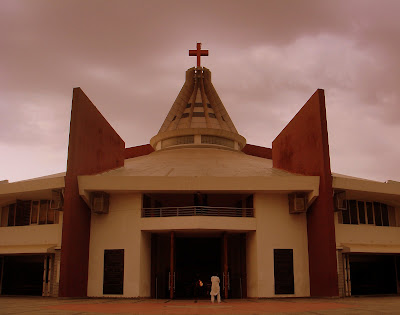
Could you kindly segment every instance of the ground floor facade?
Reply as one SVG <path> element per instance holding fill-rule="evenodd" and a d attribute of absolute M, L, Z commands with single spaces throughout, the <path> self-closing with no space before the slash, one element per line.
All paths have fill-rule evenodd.
<path fill-rule="evenodd" d="M 166 299 L 209 298 L 210 279 L 213 274 L 218 274 L 221 282 L 221 294 L 223 298 L 310 297 L 310 283 L 306 213 L 294 214 L 289 213 L 288 195 L 280 193 L 251 193 L 251 203 L 248 199 L 249 195 L 208 193 L 208 203 L 216 207 L 184 207 L 194 195 L 164 194 L 116 194 L 110 196 L 110 212 L 106 215 L 92 216 L 89 267 L 88 295 L 95 297 L 103 296 L 145 297 Z M 335 224 L 338 244 L 337 255 L 337 267 L 339 296 L 386 294 L 399 294 L 400 254 L 389 249 L 397 248 L 395 244 L 382 246 L 360 245 L 366 238 L 381 239 L 384 243 L 388 238 L 397 239 L 398 229 L 394 226 L 358 226 Z M 220 205 L 228 205 L 229 211 L 236 211 L 234 215 L 228 213 L 210 216 L 203 211 L 215 211 Z M 359 250 L 365 246 L 368 250 L 364 252 Z M 339 246 L 345 244 L 351 247 Z"/>
<path fill-rule="evenodd" d="M 308 268 L 307 241 L 307 230 L 305 214 L 294 215 L 289 213 L 287 194 L 253 194 L 251 206 L 229 207 L 231 216 L 226 215 L 188 214 L 188 207 L 185 214 L 171 211 L 164 217 L 155 212 L 153 216 L 143 210 L 142 194 L 110 195 L 110 209 L 108 215 L 92 215 L 89 260 L 88 296 L 166 298 L 209 298 L 211 275 L 219 275 L 222 297 L 227 298 L 305 296 L 310 296 Z M 197 211 L 229 211 L 221 207 L 197 207 Z M 209 202 L 226 197 L 208 194 Z"/>
<path fill-rule="evenodd" d="M 113 296 L 132 297 L 134 290 L 138 290 L 141 297 L 160 299 L 206 299 L 210 298 L 211 276 L 216 275 L 220 278 L 221 297 L 237 299 L 258 296 L 251 296 L 252 285 L 261 281 L 257 279 L 254 271 L 248 266 L 253 266 L 254 244 L 256 237 L 255 232 L 209 231 L 184 231 L 141 232 L 142 243 L 139 252 L 143 255 L 138 257 L 130 254 L 132 248 L 103 248 L 103 257 L 90 265 L 100 271 L 90 274 L 88 296 Z M 308 284 L 308 274 L 304 267 L 302 275 L 293 266 L 307 265 L 307 261 L 297 261 L 300 255 L 292 248 L 264 248 L 262 253 L 266 259 L 261 267 L 261 276 L 271 279 L 268 283 L 259 283 L 260 288 L 269 290 L 273 296 L 309 296 L 309 291 L 304 290 L 304 283 Z M 138 276 L 138 281 L 132 281 L 134 276 Z M 134 269 L 135 263 L 138 269 Z"/>

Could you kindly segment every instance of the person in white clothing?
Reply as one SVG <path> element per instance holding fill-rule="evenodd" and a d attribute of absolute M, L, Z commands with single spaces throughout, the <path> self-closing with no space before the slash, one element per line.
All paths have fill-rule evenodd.
<path fill-rule="evenodd" d="M 215 296 L 217 296 L 217 300 L 219 304 L 221 302 L 220 289 L 220 284 L 219 286 L 220 280 L 218 276 L 212 276 L 211 279 L 211 290 L 210 294 L 211 296 L 211 302 L 214 303 Z"/>

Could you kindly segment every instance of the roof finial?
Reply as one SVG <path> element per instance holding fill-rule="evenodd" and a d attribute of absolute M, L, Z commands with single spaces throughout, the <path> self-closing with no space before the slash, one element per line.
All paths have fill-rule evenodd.
<path fill-rule="evenodd" d="M 200 57 L 203 56 L 208 56 L 208 50 L 201 50 L 201 43 L 197 43 L 197 49 L 195 50 L 189 50 L 189 56 L 197 56 L 197 67 L 200 67 Z"/>

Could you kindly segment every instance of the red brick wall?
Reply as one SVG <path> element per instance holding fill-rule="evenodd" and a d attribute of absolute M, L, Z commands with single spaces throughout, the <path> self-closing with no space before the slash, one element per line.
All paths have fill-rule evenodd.
<path fill-rule="evenodd" d="M 242 151 L 243 152 L 249 155 L 260 157 L 268 159 L 272 159 L 272 149 L 264 147 L 248 144 L 246 144 Z"/>
<path fill-rule="evenodd" d="M 320 176 L 320 189 L 319 196 L 307 212 L 307 223 L 310 281 L 311 296 L 338 296 L 335 234 L 334 223 L 333 194 L 331 174 L 324 91 L 319 88 L 272 143 L 272 151 L 273 166 L 282 169 L 295 173 Z"/>
<path fill-rule="evenodd" d="M 147 145 L 143 145 L 127 148 L 126 147 L 124 155 L 125 159 L 127 159 L 145 155 L 152 153 L 154 150 L 152 146 L 149 144 L 145 144 Z"/>
<path fill-rule="evenodd" d="M 101 114 L 80 88 L 75 88 L 73 92 L 67 166 L 65 189 L 61 258 L 60 278 L 59 297 L 83 297 L 87 295 L 88 266 L 90 229 L 90 209 L 79 195 L 77 176 L 94 174 L 115 168 L 123 166 L 124 160 L 125 143 Z"/>

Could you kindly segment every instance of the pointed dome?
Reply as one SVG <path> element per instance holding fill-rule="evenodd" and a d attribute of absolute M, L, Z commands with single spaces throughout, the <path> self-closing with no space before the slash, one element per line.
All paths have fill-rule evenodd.
<path fill-rule="evenodd" d="M 239 135 L 216 91 L 211 82 L 211 73 L 207 68 L 201 67 L 191 68 L 186 71 L 186 81 L 159 131 L 159 133 L 150 140 L 150 144 L 157 150 L 168 148 L 175 146 L 216 146 L 236 150 L 241 150 L 246 143 L 245 138 Z"/>

